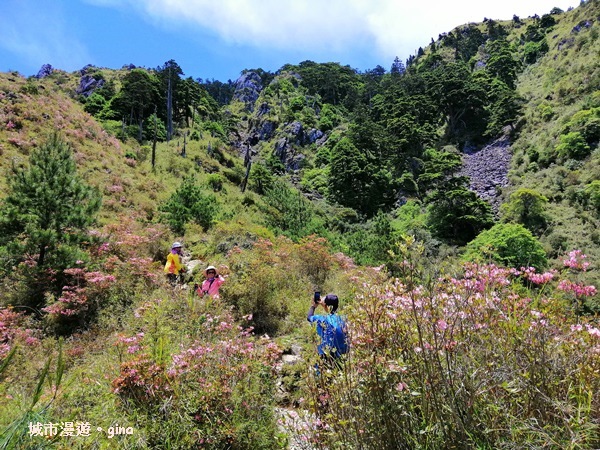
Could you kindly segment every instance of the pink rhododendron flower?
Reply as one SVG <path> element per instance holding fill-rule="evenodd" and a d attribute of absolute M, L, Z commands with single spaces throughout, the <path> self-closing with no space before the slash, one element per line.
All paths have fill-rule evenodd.
<path fill-rule="evenodd" d="M 579 270 L 586 271 L 589 266 L 589 262 L 583 260 L 587 259 L 587 255 L 583 254 L 580 250 L 574 250 L 569 253 L 569 259 L 563 260 L 564 266 L 570 268 Z"/>

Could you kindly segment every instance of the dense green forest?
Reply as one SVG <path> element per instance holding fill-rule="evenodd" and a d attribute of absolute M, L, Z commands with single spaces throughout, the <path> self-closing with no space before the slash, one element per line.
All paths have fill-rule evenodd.
<path fill-rule="evenodd" d="M 567 12 L 556 8 L 539 16 L 465 24 L 438 36 L 407 59 L 363 71 L 335 62 L 286 64 L 275 72 L 245 68 L 236 82 L 193 79 L 173 59 L 155 68 L 128 66 L 116 69 L 87 66 L 72 74 L 45 64 L 36 77 L 0 73 L 0 448 L 212 448 L 217 449 L 328 448 L 440 449 L 445 448 L 552 448 L 591 449 L 600 447 L 600 300 L 596 289 L 600 257 L 600 2 L 590 0 Z M 315 336 L 305 317 L 313 290 L 338 293 L 350 326 L 351 351 L 340 371 L 315 376 Z M 163 278 L 163 266 L 172 241 L 182 241 L 190 268 L 187 283 L 174 289 Z M 219 299 L 199 298 L 191 289 L 210 263 L 228 277 Z M 31 424 L 58 424 L 53 437 L 32 431 Z"/>

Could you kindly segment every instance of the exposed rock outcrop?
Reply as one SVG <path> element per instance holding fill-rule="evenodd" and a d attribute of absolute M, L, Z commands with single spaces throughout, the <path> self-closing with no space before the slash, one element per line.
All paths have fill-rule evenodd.
<path fill-rule="evenodd" d="M 311 144 L 317 142 L 319 146 L 325 142 L 326 137 L 322 131 L 314 128 L 305 131 L 301 123 L 296 121 L 285 126 L 283 130 L 284 135 L 275 143 L 274 150 L 275 155 L 281 160 L 287 171 L 293 172 L 299 170 L 302 162 L 305 158 L 305 155 L 299 151 L 299 147 Z"/>
<path fill-rule="evenodd" d="M 41 79 L 46 77 L 50 75 L 54 72 L 54 68 L 49 64 L 46 64 L 42 65 L 36 76 L 36 78 Z"/>
<path fill-rule="evenodd" d="M 95 66 L 91 65 L 85 65 L 80 71 L 81 76 L 80 80 L 80 84 L 76 90 L 76 93 L 85 97 L 89 97 L 95 90 L 100 88 L 105 85 L 105 80 L 101 77 L 98 76 L 97 71 Z"/>
<path fill-rule="evenodd" d="M 105 79 L 96 79 L 92 76 L 88 75 L 81 76 L 79 88 L 76 89 L 76 93 L 85 96 L 83 97 L 88 97 L 97 89 L 101 88 L 105 83 Z"/>
<path fill-rule="evenodd" d="M 234 99 L 244 102 L 248 111 L 253 111 L 255 103 L 259 96 L 262 89 L 262 82 L 260 77 L 256 72 L 250 71 L 241 75 L 235 83 L 235 90 L 233 95 Z"/>
<path fill-rule="evenodd" d="M 480 150 L 472 152 L 467 151 L 463 156 L 463 166 L 459 174 L 470 177 L 470 189 L 477 193 L 479 197 L 487 201 L 491 204 L 494 213 L 498 213 L 500 202 L 501 188 L 508 186 L 508 173 L 512 156 L 510 146 L 509 136 L 503 136 Z"/>

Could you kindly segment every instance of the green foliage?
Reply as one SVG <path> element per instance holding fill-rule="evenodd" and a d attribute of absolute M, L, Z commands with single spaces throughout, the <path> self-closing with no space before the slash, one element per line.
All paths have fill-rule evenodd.
<path fill-rule="evenodd" d="M 423 154 L 422 170 L 417 179 L 418 193 L 424 195 L 428 190 L 436 189 L 447 180 L 449 176 L 456 172 L 462 166 L 462 159 L 460 154 L 456 152 L 446 151 L 440 151 L 433 149 L 428 149 Z"/>
<path fill-rule="evenodd" d="M 158 102 L 159 91 L 157 78 L 152 75 L 143 69 L 133 69 L 124 76 L 121 90 L 117 96 L 111 101 L 111 108 L 120 114 L 120 117 L 129 118 L 139 127 L 138 141 L 142 139 L 143 125 L 144 119 L 153 111 Z"/>
<path fill-rule="evenodd" d="M 281 330 L 283 320 L 288 313 L 288 306 L 283 294 L 288 281 L 282 272 L 282 268 L 275 266 L 268 248 L 263 248 L 267 243 L 259 242 L 257 248 L 252 252 L 255 257 L 250 259 L 245 258 L 243 266 L 237 264 L 234 259 L 230 265 L 236 272 L 236 277 L 223 287 L 223 297 L 235 307 L 239 315 L 252 315 L 252 323 L 258 333 L 267 333 L 271 335 Z"/>
<path fill-rule="evenodd" d="M 524 45 L 522 50 L 523 54 L 523 59 L 525 63 L 530 64 L 534 63 L 546 53 L 548 52 L 548 45 L 545 39 L 538 42 L 528 42 Z"/>
<path fill-rule="evenodd" d="M 486 114 L 484 108 L 487 101 L 487 93 L 485 87 L 478 78 L 474 77 L 467 64 L 460 62 L 453 62 L 436 67 L 430 72 L 428 86 L 429 94 L 436 102 L 440 111 L 445 119 L 447 125 L 446 132 L 447 139 L 451 142 L 462 143 L 466 141 L 480 139 L 486 127 Z"/>
<path fill-rule="evenodd" d="M 379 212 L 376 216 L 365 224 L 354 227 L 354 231 L 345 234 L 345 240 L 349 248 L 349 254 L 354 257 L 359 264 L 370 265 L 384 264 L 390 260 L 389 250 L 393 247 L 398 236 L 394 231 L 389 218 L 386 214 Z"/>
<path fill-rule="evenodd" d="M 238 166 L 237 166 L 232 169 L 227 169 L 223 170 L 223 174 L 230 182 L 234 184 L 239 185 L 241 184 L 244 178 L 244 172 L 242 168 Z"/>
<path fill-rule="evenodd" d="M 396 218 L 392 223 L 395 229 L 399 231 L 402 234 L 411 234 L 416 230 L 422 229 L 426 227 L 426 221 L 427 217 L 425 213 L 423 212 L 421 204 L 414 200 L 410 200 L 396 210 Z"/>
<path fill-rule="evenodd" d="M 219 209 L 217 201 L 214 195 L 204 193 L 202 189 L 196 185 L 194 176 L 187 176 L 182 182 L 180 186 L 160 208 L 162 221 L 163 219 L 175 233 L 182 235 L 185 230 L 185 225 L 189 222 L 194 222 L 200 225 L 206 230 L 210 228 Z"/>
<path fill-rule="evenodd" d="M 499 135 L 504 127 L 508 125 L 512 127 L 522 112 L 524 99 L 517 94 L 516 91 L 508 86 L 502 81 L 496 79 L 491 82 L 489 96 L 491 101 L 488 107 L 486 108 L 489 114 L 489 120 L 485 134 L 489 136 L 495 136 Z"/>
<path fill-rule="evenodd" d="M 210 133 L 211 137 L 215 138 L 215 137 L 223 140 L 227 140 L 227 134 L 224 127 L 222 123 L 213 121 L 203 123 L 203 128 Z"/>
<path fill-rule="evenodd" d="M 84 105 L 84 110 L 90 114 L 95 116 L 103 110 L 107 102 L 105 98 L 101 95 L 95 92 L 87 98 L 87 99 Z"/>
<path fill-rule="evenodd" d="M 469 25 L 444 35 L 440 38 L 443 46 L 453 48 L 455 51 L 455 60 L 469 61 L 477 52 L 480 46 L 485 43 L 486 37 L 476 25 Z"/>
<path fill-rule="evenodd" d="M 9 275 L 15 266 L 21 267 L 31 294 L 30 301 L 40 307 L 45 291 L 55 292 L 62 287 L 62 271 L 74 265 L 75 261 L 81 257 L 80 247 L 87 238 L 87 227 L 92 224 L 100 207 L 101 197 L 97 191 L 89 187 L 78 175 L 71 148 L 55 133 L 43 144 L 31 153 L 28 167 L 13 165 L 12 172 L 8 180 L 9 192 L 0 209 L 0 248 L 5 257 L 2 261 L 3 276 Z"/>
<path fill-rule="evenodd" d="M 333 105 L 326 103 L 321 109 L 319 119 L 318 127 L 321 131 L 326 132 L 331 130 L 335 127 L 340 123 L 342 119 L 338 111 Z"/>
<path fill-rule="evenodd" d="M 556 147 L 557 153 L 562 157 L 578 159 L 582 159 L 589 155 L 591 149 L 580 132 L 576 131 L 573 131 L 560 136 L 560 142 Z"/>
<path fill-rule="evenodd" d="M 301 183 L 303 190 L 307 191 L 318 192 L 320 195 L 327 196 L 328 177 L 328 170 L 326 169 L 315 168 L 304 171 L 302 178 Z"/>
<path fill-rule="evenodd" d="M 348 66 L 342 66 L 338 63 L 324 63 L 320 64 L 312 61 L 304 61 L 297 65 L 284 65 L 281 70 L 295 72 L 300 74 L 302 78 L 301 83 L 307 90 L 310 95 L 319 95 L 323 103 L 329 103 L 335 105 L 342 104 L 347 107 L 352 107 L 356 99 L 359 83 L 359 77 L 355 70 Z"/>
<path fill-rule="evenodd" d="M 34 441 L 35 443 L 35 448 L 46 449 L 47 445 L 57 441 L 56 436 L 50 438 L 45 442 L 37 436 L 32 436 L 29 431 L 30 424 L 40 423 L 46 416 L 56 399 L 58 390 L 61 386 L 62 380 L 65 370 L 65 363 L 63 355 L 63 340 L 58 341 L 58 354 L 54 373 L 50 372 L 52 360 L 52 356 L 49 356 L 44 366 L 39 375 L 35 389 L 31 396 L 31 403 L 18 419 L 15 420 L 4 429 L 0 435 L 0 449 L 31 448 Z M 49 399 L 41 400 L 44 389 L 44 385 L 49 382 L 54 386 L 54 392 Z M 45 402 L 43 406 L 38 403 Z"/>
<path fill-rule="evenodd" d="M 464 177 L 450 179 L 429 196 L 428 219 L 428 224 L 434 235 L 459 245 L 463 245 L 470 241 L 483 230 L 492 226 L 494 221 L 489 204 L 480 198 L 466 187 L 466 181 Z"/>
<path fill-rule="evenodd" d="M 303 96 L 296 96 L 290 100 L 289 106 L 289 110 L 293 113 L 299 112 L 303 109 L 305 104 L 305 100 Z"/>
<path fill-rule="evenodd" d="M 166 141 L 167 132 L 166 131 L 166 126 L 162 119 L 158 117 L 153 113 L 144 121 L 143 128 L 143 136 L 146 141 L 153 141 L 155 133 L 156 131 L 156 139 L 158 142 L 162 142 Z"/>
<path fill-rule="evenodd" d="M 36 84 L 30 79 L 28 79 L 27 83 L 21 87 L 20 92 L 21 92 L 28 95 L 35 95 L 39 94 L 39 90 L 37 84 Z"/>
<path fill-rule="evenodd" d="M 484 231 L 468 244 L 464 257 L 467 260 L 486 262 L 492 261 L 510 267 L 518 269 L 522 267 L 533 267 L 539 270 L 545 268 L 548 262 L 545 251 L 539 241 L 532 235 L 530 231 L 520 224 L 501 224 L 494 225 L 491 229 Z"/>
<path fill-rule="evenodd" d="M 224 179 L 222 175 L 218 174 L 209 174 L 206 181 L 207 185 L 215 192 L 220 192 L 223 188 Z"/>
<path fill-rule="evenodd" d="M 344 206 L 350 207 L 368 215 L 372 215 L 380 209 L 388 206 L 393 200 L 393 187 L 391 173 L 383 166 L 381 161 L 375 158 L 370 159 L 352 143 L 349 138 L 342 138 L 332 150 L 329 174 L 328 191 L 331 198 Z"/>
<path fill-rule="evenodd" d="M 599 217 L 600 215 L 600 180 L 595 180 L 585 186 L 584 193 L 585 204 L 590 206 L 596 212 Z"/>
<path fill-rule="evenodd" d="M 283 181 L 277 179 L 266 191 L 265 200 L 266 206 L 267 222 L 269 226 L 284 233 L 286 235 L 294 239 L 298 239 L 313 233 L 322 226 L 319 220 L 312 205 L 300 192 L 293 188 Z"/>
<path fill-rule="evenodd" d="M 553 118 L 554 114 L 554 110 L 551 105 L 546 102 L 542 102 L 537 108 L 538 111 L 542 120 L 547 121 L 551 120 Z"/>
<path fill-rule="evenodd" d="M 259 162 L 252 165 L 249 181 L 250 189 L 251 189 L 261 195 L 266 193 L 273 185 L 275 178 L 266 166 Z"/>
<path fill-rule="evenodd" d="M 505 85 L 514 90 L 517 77 L 521 67 L 520 62 L 515 58 L 514 53 L 509 44 L 505 39 L 490 42 L 486 49 L 489 51 L 490 56 L 486 64 L 486 70 L 493 76 L 502 81 Z"/>
<path fill-rule="evenodd" d="M 548 223 L 548 217 L 545 210 L 548 199 L 536 191 L 531 189 L 521 188 L 511 194 L 509 200 L 501 206 L 502 217 L 504 221 L 520 223 L 529 230 L 534 233 L 540 233 L 544 231 Z"/>
<path fill-rule="evenodd" d="M 567 123 L 564 130 L 566 132 L 579 132 L 585 140 L 588 145 L 592 146 L 593 144 L 597 144 L 600 139 L 600 107 L 596 108 L 586 109 L 579 111 L 573 115 Z"/>

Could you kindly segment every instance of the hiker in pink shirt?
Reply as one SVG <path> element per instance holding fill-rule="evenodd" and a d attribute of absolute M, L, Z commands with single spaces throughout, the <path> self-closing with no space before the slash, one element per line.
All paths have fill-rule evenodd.
<path fill-rule="evenodd" d="M 202 284 L 197 290 L 198 295 L 202 297 L 206 295 L 209 295 L 214 298 L 219 298 L 219 289 L 221 285 L 226 281 L 221 275 L 217 274 L 217 269 L 213 266 L 208 266 L 205 270 L 206 279 L 204 280 Z"/>

